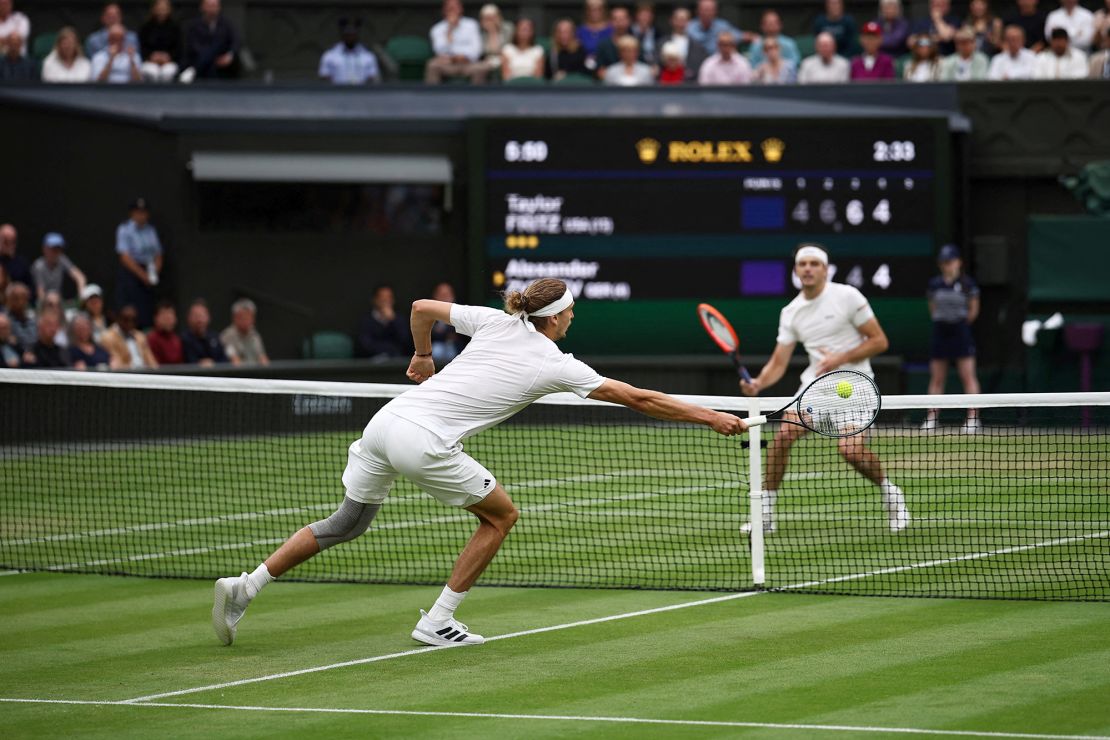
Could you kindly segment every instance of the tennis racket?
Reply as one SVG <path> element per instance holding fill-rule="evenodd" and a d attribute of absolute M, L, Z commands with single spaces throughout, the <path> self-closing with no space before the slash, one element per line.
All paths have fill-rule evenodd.
<path fill-rule="evenodd" d="M 870 377 L 859 372 L 847 370 L 837 370 L 821 376 L 813 381 L 794 399 L 777 411 L 765 416 L 757 416 L 746 419 L 749 426 L 760 425 L 772 421 L 794 424 L 828 437 L 848 437 L 861 433 L 874 424 L 881 408 L 881 396 L 875 383 Z M 791 411 L 796 416 L 796 420 L 784 416 Z"/>
<path fill-rule="evenodd" d="M 739 352 L 739 342 L 737 334 L 728 320 L 714 307 L 706 303 L 702 303 L 697 306 L 697 312 L 702 325 L 713 341 L 732 361 L 740 377 L 747 382 L 751 382 L 752 378 L 745 366 L 741 362 Z"/>

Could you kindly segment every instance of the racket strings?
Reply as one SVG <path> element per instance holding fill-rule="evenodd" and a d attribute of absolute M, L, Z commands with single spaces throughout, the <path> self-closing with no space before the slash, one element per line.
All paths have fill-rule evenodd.
<path fill-rule="evenodd" d="M 873 422 L 880 408 L 880 398 L 876 387 L 870 379 L 850 371 L 835 371 L 821 377 L 808 387 L 798 401 L 798 409 L 804 423 L 820 433 L 832 436 L 846 436 L 861 431 Z"/>

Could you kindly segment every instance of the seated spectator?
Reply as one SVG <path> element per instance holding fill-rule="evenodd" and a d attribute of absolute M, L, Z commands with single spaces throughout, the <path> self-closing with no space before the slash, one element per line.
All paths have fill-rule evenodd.
<path fill-rule="evenodd" d="M 1061 27 L 1054 27 L 1049 34 L 1049 47 L 1037 55 L 1034 71 L 1034 79 L 1047 80 L 1076 79 L 1086 78 L 1089 73 L 1089 64 L 1086 54 L 1080 50 L 1071 46 L 1067 30 Z"/>
<path fill-rule="evenodd" d="M 617 44 L 623 37 L 631 35 L 631 18 L 626 8 L 620 7 L 614 7 L 610 13 L 610 24 L 611 32 L 610 36 L 599 43 L 596 55 L 596 66 L 598 77 L 603 80 L 608 73 L 608 69 L 620 61 L 621 57 Z"/>
<path fill-rule="evenodd" d="M 796 70 L 794 64 L 782 57 L 780 44 L 781 40 L 775 37 L 764 37 L 762 50 L 765 58 L 755 69 L 753 75 L 753 81 L 760 84 L 792 84 L 796 82 Z"/>
<path fill-rule="evenodd" d="M 152 353 L 144 335 L 137 327 L 137 312 L 134 306 L 126 305 L 120 311 L 116 321 L 102 336 L 101 343 L 109 353 L 113 367 L 128 369 L 158 368 L 158 363 Z"/>
<path fill-rule="evenodd" d="M 535 26 L 533 20 L 522 18 L 516 22 L 511 43 L 506 44 L 502 52 L 501 75 L 503 80 L 522 78 L 542 79 L 544 75 L 544 50 L 535 40 Z"/>
<path fill-rule="evenodd" d="M 782 22 L 778 13 L 772 10 L 763 12 L 760 28 L 762 36 L 751 44 L 748 56 L 753 67 L 758 67 L 764 60 L 764 45 L 770 40 L 778 41 L 779 57 L 789 63 L 795 71 L 801 60 L 796 42 L 791 38 L 782 34 Z"/>
<path fill-rule="evenodd" d="M 196 299 L 190 306 L 187 316 L 186 331 L 182 336 L 183 349 L 186 363 L 209 367 L 217 363 L 227 363 L 228 359 L 221 343 L 215 333 L 209 330 L 210 322 L 210 315 L 206 302 L 202 299 Z"/>
<path fill-rule="evenodd" d="M 58 33 L 52 50 L 42 63 L 41 80 L 48 83 L 87 83 L 91 76 L 91 63 L 83 55 L 76 31 L 71 27 L 64 27 Z"/>
<path fill-rule="evenodd" d="M 631 35 L 620 36 L 617 42 L 620 61 L 607 67 L 604 74 L 604 81 L 606 85 L 627 87 L 636 86 L 649 86 L 654 84 L 654 76 L 650 66 L 639 60 L 639 42 Z"/>
<path fill-rule="evenodd" d="M 49 290 L 62 294 L 64 280 L 68 276 L 76 285 L 76 295 L 80 295 L 88 283 L 84 274 L 63 254 L 66 244 L 63 236 L 55 232 L 51 232 L 45 235 L 42 248 L 42 256 L 32 264 L 31 271 L 35 286 L 36 301 L 41 302 Z"/>
<path fill-rule="evenodd" d="M 752 71 L 748 60 L 738 53 L 736 37 L 730 32 L 726 31 L 721 33 L 718 39 L 718 51 L 704 61 L 699 71 L 698 82 L 702 85 L 745 85 L 751 81 Z"/>
<path fill-rule="evenodd" d="M 1110 0 L 1104 0 L 1104 7 L 1095 12 L 1093 17 L 1094 23 L 1094 39 L 1096 42 L 1101 39 L 1103 50 L 1110 49 Z"/>
<path fill-rule="evenodd" d="M 472 83 L 480 84 L 485 82 L 489 70 L 480 61 L 482 46 L 479 24 L 474 19 L 464 17 L 461 0 L 444 0 L 442 8 L 443 18 L 431 28 L 430 37 L 434 55 L 427 63 L 425 69 L 425 82 L 429 84 L 440 84 L 445 77 L 468 77 Z"/>
<path fill-rule="evenodd" d="M 0 59 L 0 82 L 26 82 L 38 80 L 39 73 L 37 64 L 23 53 L 25 39 L 16 31 L 12 31 L 5 38 L 5 53 Z"/>
<path fill-rule="evenodd" d="M 1102 44 L 1103 50 L 1091 56 L 1089 64 L 1089 77 L 1092 79 L 1110 80 L 1110 26 L 1107 26 L 1102 33 Z"/>
<path fill-rule="evenodd" d="M 545 77 L 557 81 L 563 79 L 568 75 L 589 75 L 586 53 L 578 38 L 574 24 L 570 19 L 562 19 L 555 24 L 552 37 L 552 46 L 545 65 Z"/>
<path fill-rule="evenodd" d="M 1025 46 L 1026 39 L 1023 28 L 1018 25 L 1009 25 L 1003 31 L 1003 50 L 991 60 L 988 72 L 988 79 L 997 81 L 1018 80 L 1026 80 L 1033 79 L 1036 66 L 1036 54 Z"/>
<path fill-rule="evenodd" d="M 1061 28 L 1067 31 L 1070 47 L 1076 51 L 1085 55 L 1091 48 L 1095 33 L 1094 14 L 1078 4 L 1078 0 L 1060 0 L 1060 7 L 1047 14 L 1045 26 L 1045 35 L 1049 40 L 1050 47 L 1053 29 Z"/>
<path fill-rule="evenodd" d="M 686 30 L 692 41 L 700 45 L 707 58 L 719 52 L 719 39 L 721 34 L 726 32 L 730 34 L 736 46 L 740 43 L 753 43 L 756 37 L 753 33 L 742 31 L 718 16 L 718 5 L 717 0 L 698 0 L 696 8 L 696 17 Z"/>
<path fill-rule="evenodd" d="M 382 82 L 377 56 L 358 41 L 362 21 L 358 18 L 340 18 L 339 23 L 340 41 L 324 53 L 321 58 L 318 73 L 320 78 L 338 85 L 362 85 L 370 83 L 376 84 Z"/>
<path fill-rule="evenodd" d="M 89 320 L 91 325 L 93 340 L 99 343 L 101 336 L 108 329 L 109 324 L 104 311 L 104 303 L 101 286 L 95 284 L 88 284 L 80 294 L 80 306 L 83 313 Z"/>
<path fill-rule="evenodd" d="M 481 40 L 480 63 L 486 68 L 486 80 L 492 74 L 500 76 L 503 67 L 502 60 L 502 53 L 506 45 L 511 44 L 513 40 L 514 25 L 503 19 L 501 11 L 495 4 L 487 3 L 480 8 L 478 20 Z"/>
<path fill-rule="evenodd" d="M 843 0 L 826 0 L 824 13 L 817 16 L 814 22 L 813 31 L 815 36 L 823 32 L 829 32 L 836 40 L 837 52 L 841 56 L 850 57 L 860 52 L 858 26 L 852 15 L 846 14 Z"/>
<path fill-rule="evenodd" d="M 185 70 L 181 76 L 181 81 L 188 83 L 196 79 L 234 79 L 240 75 L 240 37 L 233 25 L 222 15 L 220 0 L 201 0 L 199 17 L 187 27 L 185 40 L 184 61 Z"/>
<path fill-rule="evenodd" d="M 596 69 L 596 56 L 601 42 L 610 37 L 612 32 L 605 0 L 585 0 L 583 23 L 576 30 L 577 38 L 587 57 L 587 66 L 591 69 Z"/>
<path fill-rule="evenodd" d="M 946 57 L 940 62 L 938 78 L 942 81 L 978 81 L 987 79 L 990 62 L 984 53 L 976 49 L 976 34 L 970 29 L 966 27 L 957 32 L 955 38 L 956 54 Z"/>
<path fill-rule="evenodd" d="M 672 43 L 676 45 L 683 66 L 685 70 L 687 81 L 695 81 L 701 65 L 708 56 L 702 44 L 693 40 L 688 33 L 691 14 L 687 8 L 679 7 L 672 12 L 670 19 L 670 33 L 662 39 L 663 43 Z"/>
<path fill-rule="evenodd" d="M 0 313 L 3 313 L 3 299 L 6 294 L 6 290 L 10 282 L 7 270 L 1 263 L 0 266 Z"/>
<path fill-rule="evenodd" d="M 662 45 L 661 50 L 662 67 L 660 71 L 658 80 L 661 85 L 676 85 L 683 84 L 686 80 L 686 72 L 679 47 L 672 41 L 667 41 Z"/>
<path fill-rule="evenodd" d="M 996 54 L 1001 45 L 1002 21 L 990 11 L 988 0 L 971 0 L 968 15 L 964 23 L 964 28 L 970 28 L 974 34 L 976 50 L 988 55 Z"/>
<path fill-rule="evenodd" d="M 798 73 L 798 83 L 806 84 L 844 83 L 850 80 L 850 65 L 847 59 L 837 54 L 835 38 L 830 33 L 820 33 L 815 40 L 815 54 L 807 58 L 803 61 Z"/>
<path fill-rule="evenodd" d="M 35 342 L 37 334 L 35 313 L 30 306 L 31 291 L 24 283 L 11 282 L 6 291 L 5 311 L 10 321 L 12 333 L 19 344 L 21 350 L 26 350 Z"/>
<path fill-rule="evenodd" d="M 460 353 L 466 344 L 466 337 L 458 334 L 451 325 L 438 321 L 431 328 L 432 356 L 438 368 L 449 362 Z M 448 303 L 456 303 L 456 297 L 453 287 L 449 283 L 443 282 L 435 286 L 431 299 Z"/>
<path fill-rule="evenodd" d="M 122 13 L 119 4 L 112 2 L 105 5 L 100 18 L 101 28 L 88 36 L 85 42 L 85 55 L 91 59 L 100 51 L 106 49 L 109 43 L 108 37 L 111 26 L 123 25 Z M 132 31 L 127 30 L 125 36 L 123 47 L 133 47 L 137 52 L 141 50 L 138 36 Z"/>
<path fill-rule="evenodd" d="M 112 363 L 112 359 L 108 351 L 93 338 L 92 324 L 88 317 L 79 313 L 70 323 L 70 340 L 68 349 L 72 366 L 78 370 L 98 370 L 117 369 Z"/>
<path fill-rule="evenodd" d="M 879 18 L 875 21 L 880 24 L 883 40 L 880 51 L 892 57 L 899 57 L 907 51 L 910 32 L 910 22 L 903 16 L 902 0 L 880 0 L 880 11 Z"/>
<path fill-rule="evenodd" d="M 27 16 L 21 12 L 13 10 L 13 0 L 0 0 L 0 55 L 8 55 L 7 43 L 13 32 L 18 34 L 21 42 L 20 56 L 27 56 L 26 40 L 30 38 L 31 30 L 30 22 Z"/>
<path fill-rule="evenodd" d="M 161 301 L 155 309 L 153 329 L 147 334 L 147 341 L 152 354 L 160 365 L 176 365 L 185 363 L 183 343 L 181 338 L 177 333 L 177 319 L 175 307 L 171 301 Z"/>
<path fill-rule="evenodd" d="M 853 82 L 895 79 L 895 71 L 894 62 L 891 57 L 879 51 L 882 41 L 881 27 L 876 22 L 868 22 L 861 31 L 860 42 L 863 50 L 861 54 L 852 59 L 850 65 L 850 78 Z"/>
<path fill-rule="evenodd" d="M 911 58 L 904 67 L 903 74 L 903 79 L 909 82 L 931 82 L 937 79 L 939 72 L 939 65 L 937 61 L 937 49 L 931 37 L 926 34 L 914 37 L 911 48 Z"/>
<path fill-rule="evenodd" d="M 90 80 L 94 82 L 117 84 L 141 82 L 141 62 L 135 46 L 125 46 L 125 31 L 123 26 L 117 24 L 109 29 L 107 47 L 99 51 L 92 57 L 91 64 Z"/>
<path fill-rule="evenodd" d="M 154 0 L 147 21 L 140 27 L 139 34 L 143 62 L 141 66 L 141 72 L 144 79 L 151 82 L 173 82 L 178 73 L 181 56 L 181 32 L 177 23 L 173 18 L 170 0 Z"/>
<path fill-rule="evenodd" d="M 1017 0 L 1016 9 L 1012 11 L 1003 18 L 1004 27 L 1014 25 L 1023 29 L 1026 47 L 1037 53 L 1043 50 L 1047 45 L 1045 30 L 1047 14 L 1038 8 L 1038 0 Z"/>
<path fill-rule="evenodd" d="M 23 283 L 29 288 L 33 286 L 33 279 L 30 272 L 30 267 L 24 258 L 18 254 L 18 233 L 15 227 L 10 223 L 0 224 L 0 266 L 4 267 L 10 281 Z"/>
<path fill-rule="evenodd" d="M 43 369 L 56 368 L 66 368 L 70 366 L 70 359 L 68 349 L 56 343 L 56 337 L 61 327 L 61 315 L 55 310 L 49 310 L 42 313 L 38 318 L 36 339 L 24 352 L 22 367 Z"/>
<path fill-rule="evenodd" d="M 929 0 L 929 14 L 928 18 L 918 20 L 911 25 L 911 44 L 914 37 L 924 35 L 931 36 L 938 49 L 938 54 L 947 55 L 954 53 L 954 37 L 956 32 L 962 25 L 961 18 L 951 13 L 950 0 Z"/>
<path fill-rule="evenodd" d="M 162 246 L 155 227 L 149 222 L 149 203 L 140 196 L 129 204 L 129 220 L 117 226 L 115 247 L 119 260 L 116 291 L 117 308 L 129 304 L 137 308 L 139 327 L 147 327 L 151 325 L 154 303 L 154 289 L 159 282 L 164 259 Z"/>
<path fill-rule="evenodd" d="M 661 62 L 661 35 L 655 25 L 655 14 L 653 2 L 640 1 L 636 4 L 634 19 L 631 28 L 631 33 L 640 43 L 641 60 L 653 67 L 657 67 Z"/>
<path fill-rule="evenodd" d="M 66 347 L 68 344 L 68 335 L 66 329 L 66 323 L 72 316 L 74 312 L 71 311 L 67 313 L 63 308 L 61 296 L 58 292 L 49 291 L 39 303 L 37 313 L 39 317 L 50 310 L 58 314 L 60 324 L 55 336 L 55 341 L 59 346 Z"/>
<path fill-rule="evenodd" d="M 231 308 L 231 324 L 220 333 L 219 338 L 227 356 L 233 365 L 269 365 L 270 361 L 265 349 L 262 338 L 255 326 L 257 310 L 256 305 L 249 299 L 243 298 L 234 302 Z"/>
<path fill-rule="evenodd" d="M 0 367 L 11 369 L 20 367 L 22 360 L 22 348 L 18 340 L 13 334 L 11 321 L 5 312 L 0 312 Z"/>
<path fill-rule="evenodd" d="M 359 348 L 365 356 L 373 358 L 405 357 L 414 352 L 408 318 L 396 315 L 394 291 L 390 285 L 380 285 L 375 288 L 372 295 L 372 309 L 363 321 L 359 335 Z"/>

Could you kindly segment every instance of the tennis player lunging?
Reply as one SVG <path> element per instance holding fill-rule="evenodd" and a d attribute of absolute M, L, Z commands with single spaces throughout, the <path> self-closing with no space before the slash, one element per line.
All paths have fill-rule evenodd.
<path fill-rule="evenodd" d="M 325 549 L 365 533 L 397 477 L 402 475 L 443 504 L 467 509 L 478 518 L 478 528 L 457 559 L 447 584 L 429 612 L 422 611 L 411 637 L 427 645 L 477 645 L 485 641 L 454 618 L 455 611 L 496 553 L 520 514 L 505 490 L 492 473 L 463 451 L 462 440 L 501 423 L 544 395 L 569 391 L 583 397 L 620 404 L 658 419 L 703 424 L 724 435 L 738 435 L 748 427 L 742 419 L 603 377 L 571 355 L 560 352 L 555 343 L 564 338 L 574 317 L 574 299 L 562 280 L 544 278 L 506 296 L 505 311 L 429 300 L 414 301 L 410 321 L 416 349 L 406 375 L 420 385 L 389 402 L 369 421 L 361 438 L 350 445 L 347 466 L 342 478 L 347 493 L 337 512 L 298 531 L 253 572 L 216 581 L 212 626 L 224 645 L 234 641 L 237 625 L 249 603 L 266 584 Z M 431 356 L 431 327 L 438 320 L 473 338 L 464 351 L 437 375 Z"/>
<path fill-rule="evenodd" d="M 781 312 L 776 346 L 769 361 L 751 382 L 740 381 L 744 395 L 753 396 L 781 380 L 797 342 L 801 341 L 811 361 L 801 376 L 802 388 L 817 377 L 836 369 L 853 370 L 873 376 L 869 358 L 887 350 L 888 341 L 866 298 L 854 287 L 828 281 L 828 253 L 819 245 L 803 244 L 795 251 L 795 273 L 801 284 L 801 291 Z M 910 518 L 902 490 L 885 476 L 879 457 L 867 447 L 863 434 L 839 439 L 839 453 L 851 465 L 880 488 L 891 532 L 899 532 L 908 525 Z M 765 531 L 775 532 L 774 508 L 792 445 L 808 430 L 796 425 L 781 425 L 768 449 L 763 509 Z"/>

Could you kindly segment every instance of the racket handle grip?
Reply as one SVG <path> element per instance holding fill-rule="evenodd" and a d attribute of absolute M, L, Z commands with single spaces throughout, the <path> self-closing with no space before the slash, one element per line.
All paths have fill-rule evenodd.
<path fill-rule="evenodd" d="M 742 379 L 746 382 L 751 383 L 752 381 L 752 377 L 749 372 L 745 366 L 741 365 L 739 368 L 739 373 Z"/>
<path fill-rule="evenodd" d="M 745 420 L 748 426 L 748 427 L 757 426 L 765 424 L 768 420 L 767 415 L 759 415 L 757 416 L 747 417 Z"/>

